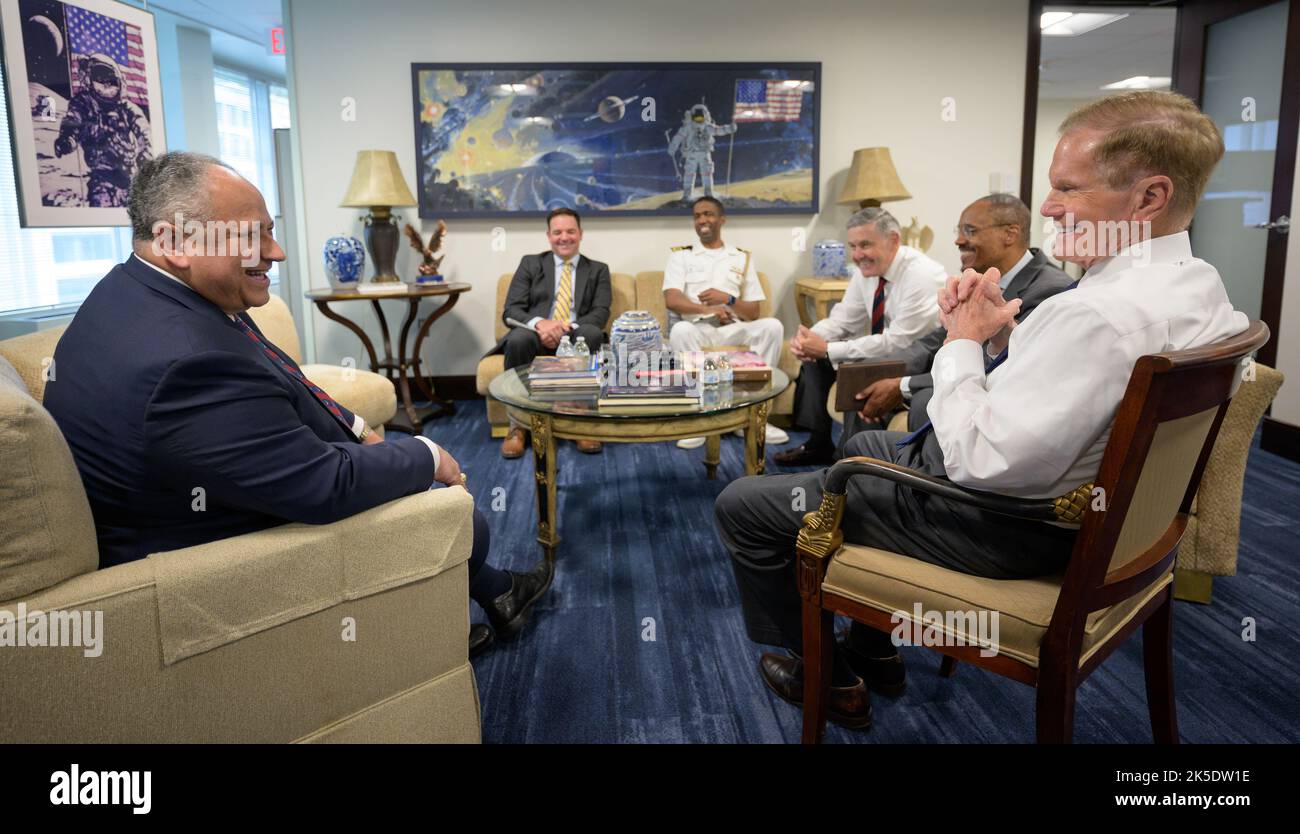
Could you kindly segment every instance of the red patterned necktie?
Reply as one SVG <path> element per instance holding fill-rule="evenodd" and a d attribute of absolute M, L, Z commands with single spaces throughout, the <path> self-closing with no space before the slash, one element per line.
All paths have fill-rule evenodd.
<path fill-rule="evenodd" d="M 249 338 L 260 347 L 269 358 L 287 374 L 301 382 L 339 422 L 347 430 L 351 433 L 352 427 L 346 424 L 340 407 L 325 391 L 314 384 L 293 364 L 283 357 L 264 340 L 241 317 L 236 316 L 235 321 Z"/>
<path fill-rule="evenodd" d="M 879 277 L 873 300 L 870 333 L 874 335 L 882 333 L 884 325 L 885 303 L 885 286 L 888 281 L 882 276 Z"/>

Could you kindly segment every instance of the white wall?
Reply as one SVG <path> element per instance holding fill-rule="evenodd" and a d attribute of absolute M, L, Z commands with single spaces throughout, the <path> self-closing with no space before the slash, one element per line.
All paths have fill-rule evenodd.
<path fill-rule="evenodd" d="M 810 254 L 791 250 L 791 228 L 806 228 L 808 242 L 839 235 L 850 209 L 833 204 L 855 148 L 887 145 L 913 200 L 886 205 L 906 224 L 915 215 L 937 232 L 932 254 L 953 271 L 959 265 L 950 235 L 962 207 L 988 190 L 990 172 L 1019 173 L 1027 5 L 1021 0 L 958 0 L 900 3 L 883 0 L 826 0 L 794 6 L 782 0 L 737 0 L 708 4 L 685 0 L 576 2 L 402 0 L 364 4 L 285 0 L 298 147 L 303 174 L 306 238 L 296 255 L 308 262 L 311 287 L 327 286 L 320 254 L 325 239 L 339 233 L 361 234 L 358 211 L 336 207 L 347 186 L 357 149 L 394 149 L 412 186 L 415 169 L 411 62 L 566 61 L 822 61 L 821 215 L 730 219 L 727 242 L 749 248 L 773 282 L 778 314 L 792 332 L 798 321 L 792 294 L 794 278 L 811 273 Z M 480 355 L 492 345 L 496 277 L 515 268 L 521 255 L 546 249 L 541 221 L 452 221 L 444 274 L 475 286 L 432 331 L 422 357 L 430 374 L 473 375 Z M 695 241 L 688 217 L 681 218 L 592 218 L 585 221 L 584 252 L 622 273 L 661 268 L 670 246 Z M 315 313 L 316 361 L 334 362 L 363 353 L 354 336 Z M 507 251 L 496 253 L 490 249 L 490 229 L 498 224 L 507 230 Z M 343 122 L 340 102 L 346 95 L 356 99 L 356 121 Z M 340 310 L 370 324 L 371 313 L 354 301 Z M 943 98 L 956 99 L 956 121 L 941 120 Z M 412 250 L 402 248 L 398 272 L 413 274 Z M 390 319 L 399 315 L 399 303 L 389 301 Z"/>

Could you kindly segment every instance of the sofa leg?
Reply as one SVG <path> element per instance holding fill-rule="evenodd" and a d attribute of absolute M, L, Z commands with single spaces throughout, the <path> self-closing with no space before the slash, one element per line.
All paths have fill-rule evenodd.
<path fill-rule="evenodd" d="M 1194 602 L 1209 605 L 1212 600 L 1213 575 L 1194 570 L 1176 568 L 1174 572 L 1174 599 Z"/>

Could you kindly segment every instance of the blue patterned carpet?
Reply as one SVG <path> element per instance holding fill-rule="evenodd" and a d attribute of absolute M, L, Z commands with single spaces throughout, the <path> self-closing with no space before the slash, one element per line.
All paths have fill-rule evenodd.
<path fill-rule="evenodd" d="M 798 741 L 800 712 L 768 693 L 755 670 L 762 648 L 746 639 L 729 560 L 713 529 L 712 502 L 727 482 L 743 474 L 741 439 L 726 437 L 717 481 L 705 480 L 701 449 L 687 452 L 668 444 L 607 445 L 602 455 L 582 455 L 568 442 L 560 447 L 559 556 L 555 582 L 522 637 L 475 660 L 487 743 L 643 742 L 742 743 Z M 1175 612 L 1175 672 L 1180 729 L 1184 742 L 1300 742 L 1300 637 L 1290 625 L 1300 619 L 1300 519 L 1300 466 L 1254 448 L 1246 477 L 1238 576 L 1216 579 L 1211 607 L 1178 601 Z M 1034 690 L 964 664 L 951 680 L 938 678 L 939 655 L 920 648 L 904 648 L 910 684 L 901 699 L 874 698 L 875 727 L 864 734 L 828 726 L 830 742 L 1032 742 Z M 458 414 L 427 425 L 424 432 L 456 454 L 492 531 L 492 562 L 502 568 L 527 569 L 539 560 L 531 456 L 505 461 L 489 434 L 482 401 L 457 402 Z M 1139 637 L 1134 636 L 1079 689 L 1075 738 L 1079 742 L 1150 742 Z M 1243 641 L 1243 618 L 1255 618 L 1256 640 Z M 792 445 L 806 436 L 792 431 Z"/>

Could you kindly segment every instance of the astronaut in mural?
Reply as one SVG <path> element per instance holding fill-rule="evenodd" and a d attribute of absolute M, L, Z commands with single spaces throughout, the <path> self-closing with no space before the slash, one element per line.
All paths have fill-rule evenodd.
<path fill-rule="evenodd" d="M 706 105 L 700 103 L 685 112 L 682 126 L 672 138 L 668 147 L 669 154 L 674 158 L 680 148 L 682 154 L 683 202 L 691 199 L 697 173 L 701 176 L 704 196 L 714 196 L 714 168 L 713 153 L 715 145 L 715 137 L 734 134 L 737 129 L 736 124 L 720 125 L 714 123 Z"/>
<path fill-rule="evenodd" d="M 85 80 L 68 104 L 54 147 L 56 156 L 60 157 L 73 153 L 80 145 L 88 172 L 87 204 L 94 207 L 120 207 L 126 204 L 130 183 L 140 163 L 150 158 L 149 123 L 142 110 L 126 97 L 123 77 L 114 59 L 102 54 L 93 54 L 80 59 L 81 78 Z"/>

